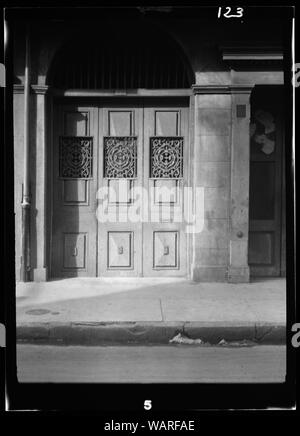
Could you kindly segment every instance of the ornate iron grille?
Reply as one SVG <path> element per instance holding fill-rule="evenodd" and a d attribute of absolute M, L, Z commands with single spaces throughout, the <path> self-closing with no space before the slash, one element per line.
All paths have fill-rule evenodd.
<path fill-rule="evenodd" d="M 175 178 L 175 179 L 183 177 L 183 137 L 150 137 L 150 177 L 155 178 Z"/>
<path fill-rule="evenodd" d="M 104 177 L 109 178 L 135 178 L 137 175 L 137 136 L 123 137 L 113 137 L 104 137 Z"/>
<path fill-rule="evenodd" d="M 63 178 L 92 178 L 92 151 L 93 137 L 80 137 L 62 136 L 60 139 L 59 168 L 59 176 Z"/>

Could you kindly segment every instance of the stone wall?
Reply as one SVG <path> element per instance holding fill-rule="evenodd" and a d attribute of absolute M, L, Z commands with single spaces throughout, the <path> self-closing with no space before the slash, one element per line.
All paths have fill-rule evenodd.
<path fill-rule="evenodd" d="M 195 236 L 194 240 L 193 280 L 214 281 L 225 281 L 227 277 L 229 229 L 229 213 L 230 165 L 231 123 L 231 94 L 195 94 L 195 132 L 194 151 L 195 155 L 194 170 L 194 180 L 195 186 L 204 187 L 204 212 L 205 222 L 203 231 Z"/>

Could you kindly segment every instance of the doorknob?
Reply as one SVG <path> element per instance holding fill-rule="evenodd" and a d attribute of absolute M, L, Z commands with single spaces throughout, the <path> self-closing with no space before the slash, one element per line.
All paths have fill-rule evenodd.
<path fill-rule="evenodd" d="M 74 247 L 73 253 L 72 256 L 76 257 L 78 255 L 78 251 L 77 247 Z"/>

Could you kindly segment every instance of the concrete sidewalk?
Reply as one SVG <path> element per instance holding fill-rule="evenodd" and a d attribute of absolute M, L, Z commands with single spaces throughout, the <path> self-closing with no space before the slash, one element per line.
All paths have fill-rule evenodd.
<path fill-rule="evenodd" d="M 286 306 L 286 283 L 284 279 L 266 279 L 247 284 L 209 283 L 197 283 L 181 279 L 168 278 L 164 279 L 142 278 L 135 279 L 87 278 L 75 278 L 41 283 L 18 283 L 16 291 L 17 303 L 17 337 L 19 341 L 40 341 L 48 343 L 92 344 L 129 343 L 166 343 L 178 333 L 193 338 L 199 338 L 206 343 L 216 344 L 223 339 L 228 342 L 248 340 L 257 343 L 285 343 Z"/>

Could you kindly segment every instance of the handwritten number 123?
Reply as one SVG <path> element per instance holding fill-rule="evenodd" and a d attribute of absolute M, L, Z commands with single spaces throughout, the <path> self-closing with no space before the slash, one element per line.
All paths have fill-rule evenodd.
<path fill-rule="evenodd" d="M 239 7 L 235 8 L 236 10 L 236 12 L 231 14 L 232 10 L 232 8 L 230 7 L 225 7 L 226 11 L 227 12 L 223 12 L 223 15 L 222 12 L 222 7 L 219 7 L 218 10 L 218 18 L 220 18 L 222 13 L 222 15 L 226 18 L 238 18 L 243 16 L 243 8 Z"/>

